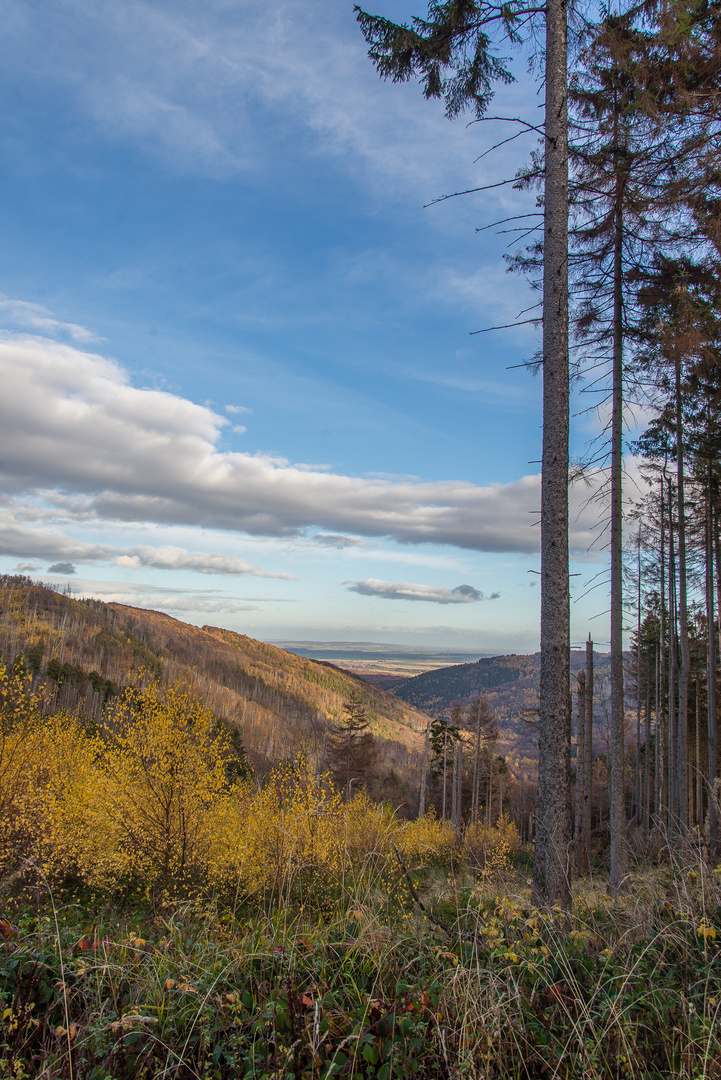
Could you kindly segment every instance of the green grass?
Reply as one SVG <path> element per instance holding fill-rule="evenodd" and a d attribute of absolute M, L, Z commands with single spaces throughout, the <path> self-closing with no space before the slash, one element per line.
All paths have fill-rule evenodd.
<path fill-rule="evenodd" d="M 721 877 L 699 865 L 636 871 L 624 898 L 609 899 L 600 878 L 577 883 L 572 918 L 531 910 L 525 867 L 500 877 L 457 875 L 440 866 L 413 875 L 429 913 L 447 926 L 442 929 L 416 909 L 400 873 L 395 880 L 370 879 L 336 889 L 332 904 L 238 907 L 207 897 L 155 900 L 142 891 L 113 900 L 56 890 L 54 906 L 43 883 L 30 883 L 12 895 L 3 912 L 16 929 L 0 948 L 0 1077 L 95 1080 L 155 1077 L 278 1080 L 289 1078 L 525 1078 L 721 1078 Z"/>

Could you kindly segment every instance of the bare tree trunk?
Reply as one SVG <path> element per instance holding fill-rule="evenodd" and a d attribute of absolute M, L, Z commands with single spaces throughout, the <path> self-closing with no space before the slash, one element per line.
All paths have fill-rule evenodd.
<path fill-rule="evenodd" d="M 620 174 L 617 170 L 615 208 L 612 391 L 611 476 L 611 617 L 610 640 L 611 666 L 611 739 L 610 872 L 609 889 L 616 894 L 623 888 L 627 873 L 627 859 L 625 789 L 625 705 L 623 659 L 623 508 L 622 504 L 623 370 L 623 299 L 622 286 L 623 198 Z"/>
<path fill-rule="evenodd" d="M 541 521 L 541 639 L 539 773 L 532 899 L 536 905 L 560 904 L 565 910 L 571 908 L 570 765 L 571 707 L 570 694 L 570 615 L 568 550 L 569 396 L 568 311 L 568 142 L 567 15 L 566 0 L 546 0 L 543 312 L 543 431 Z"/>
<path fill-rule="evenodd" d="M 579 875 L 584 872 L 586 859 L 585 850 L 584 823 L 584 802 L 583 798 L 585 786 L 584 780 L 585 758 L 586 712 L 586 677 L 584 669 L 578 672 L 577 708 L 578 724 L 577 730 L 576 749 L 575 819 L 575 850 L 577 871 Z"/>
<path fill-rule="evenodd" d="M 665 704 L 666 674 L 665 654 L 666 642 L 666 610 L 665 513 L 665 475 L 662 475 L 660 488 L 660 610 L 657 664 L 656 725 L 657 759 L 656 780 L 656 814 L 659 825 L 667 821 L 668 793 L 666 778 L 665 748 L 667 735 L 667 720 Z"/>
<path fill-rule="evenodd" d="M 642 602 L 641 591 L 641 532 L 639 527 L 637 538 L 637 639 L 636 662 L 636 751 L 634 793 L 636 823 L 640 826 L 642 821 L 641 798 L 641 763 L 640 759 L 641 741 L 641 714 L 642 710 L 641 697 L 641 608 Z"/>
<path fill-rule="evenodd" d="M 480 797 L 480 754 L 481 730 L 480 709 L 476 719 L 476 733 L 474 751 L 471 814 L 471 819 L 474 824 L 478 822 L 478 817 Z"/>
<path fill-rule="evenodd" d="M 463 743 L 460 738 L 457 745 L 458 763 L 456 780 L 457 786 L 457 792 L 456 809 L 457 815 L 456 830 L 460 831 L 463 813 L 462 806 L 463 759 Z"/>
<path fill-rule="evenodd" d="M 646 690 L 644 727 L 645 741 L 644 749 L 643 796 L 643 828 L 647 832 L 650 825 L 650 785 L 651 763 L 651 744 L 650 740 L 651 732 L 651 702 L 653 673 L 650 649 L 646 667 L 647 675 L 646 679 L 647 683 Z"/>
<path fill-rule="evenodd" d="M 421 779 L 418 815 L 419 819 L 423 817 L 425 813 L 426 799 L 427 775 L 429 753 L 430 733 L 431 721 L 429 720 L 426 726 L 423 761 Z"/>
<path fill-rule="evenodd" d="M 695 787 L 694 814 L 691 820 L 693 826 L 700 825 L 702 820 L 702 780 L 700 734 L 701 720 L 699 675 L 695 676 L 695 718 L 696 722 L 695 737 Z"/>
<path fill-rule="evenodd" d="M 681 379 L 681 360 L 677 358 L 675 387 L 676 397 L 676 441 L 678 516 L 678 542 L 679 630 L 681 661 L 679 677 L 679 701 L 677 726 L 679 827 L 682 835 L 687 831 L 689 823 L 688 814 L 689 785 L 688 780 L 688 713 L 690 666 L 690 651 L 688 621 L 686 535 L 684 453 L 682 422 Z"/>
<path fill-rule="evenodd" d="M 706 537 L 706 608 L 708 633 L 707 664 L 707 721 L 708 743 L 708 811 L 709 855 L 712 864 L 717 860 L 719 846 L 717 811 L 714 789 L 717 770 L 718 737 L 716 687 L 716 654 L 714 598 L 714 514 L 710 476 L 707 492 Z"/>
<path fill-rule="evenodd" d="M 676 592 L 675 588 L 676 570 L 675 556 L 672 483 L 669 478 L 669 571 L 668 575 L 669 597 L 669 618 L 668 637 L 669 659 L 668 712 L 668 818 L 669 832 L 674 835 L 678 829 L 678 792 L 676 758 L 676 714 L 678 657 L 676 639 Z"/>
<path fill-rule="evenodd" d="M 593 643 L 589 633 L 589 638 L 586 644 L 586 703 L 584 780 L 583 803 L 583 831 L 585 843 L 586 859 L 585 872 L 590 871 L 590 850 L 592 818 L 592 778 L 593 756 L 593 724 L 594 668 Z"/>
<path fill-rule="evenodd" d="M 447 726 L 444 729 L 443 756 L 443 794 L 442 817 L 442 821 L 445 822 L 447 815 L 447 745 L 448 737 Z"/>
<path fill-rule="evenodd" d="M 451 805 L 451 813 L 452 825 L 457 834 L 459 827 L 458 790 L 457 776 L 458 768 L 458 757 L 459 743 L 455 740 L 454 745 L 453 759 L 452 778 Z"/>

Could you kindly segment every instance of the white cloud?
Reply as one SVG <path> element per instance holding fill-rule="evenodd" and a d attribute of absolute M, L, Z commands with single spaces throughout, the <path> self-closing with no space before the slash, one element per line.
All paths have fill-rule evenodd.
<path fill-rule="evenodd" d="M 151 522 L 238 531 L 257 536 L 292 537 L 313 526 L 330 533 L 389 538 L 405 544 L 446 544 L 478 551 L 534 554 L 538 550 L 539 530 L 532 527 L 540 499 L 539 475 L 528 475 L 513 482 L 480 487 L 466 481 L 365 478 L 333 474 L 326 466 L 295 464 L 268 455 L 220 451 L 215 448 L 227 420 L 207 408 L 165 391 L 133 388 L 121 366 L 106 358 L 46 338 L 0 335 L 0 376 L 4 390 L 0 403 L 0 483 L 6 492 L 34 495 L 75 521 Z M 584 507 L 588 494 L 579 487 L 573 489 L 572 547 L 581 552 L 593 544 L 596 508 Z M 114 552 L 143 560 L 157 557 L 135 549 Z M 40 557 L 38 553 L 13 546 L 12 553 L 27 558 Z M 215 572 L 260 573 L 237 562 L 236 568 Z M 52 557 L 80 558 L 69 552 L 54 552 Z"/>
<path fill-rule="evenodd" d="M 55 564 L 49 567 L 49 572 L 74 573 L 74 569 L 59 569 L 59 567 L 70 567 L 74 561 L 86 565 L 109 563 L 127 569 L 151 568 L 169 570 L 189 570 L 204 574 L 247 576 L 286 580 L 293 580 L 292 574 L 266 572 L 240 558 L 217 552 L 192 552 L 173 546 L 154 547 L 147 545 L 120 547 L 108 544 L 94 544 L 76 539 L 60 533 L 27 528 L 15 521 L 12 510 L 0 512 L 0 555 L 21 556 L 52 560 Z M 30 564 L 20 564 L 27 569 L 38 569 Z"/>
<path fill-rule="evenodd" d="M 495 593 L 487 597 L 480 591 L 469 585 L 462 585 L 452 588 L 404 582 L 389 582 L 378 579 L 366 579 L 366 580 L 347 583 L 348 590 L 366 596 L 395 600 L 405 600 L 431 602 L 441 604 L 461 604 L 477 602 L 487 599 L 497 599 L 500 594 Z"/>

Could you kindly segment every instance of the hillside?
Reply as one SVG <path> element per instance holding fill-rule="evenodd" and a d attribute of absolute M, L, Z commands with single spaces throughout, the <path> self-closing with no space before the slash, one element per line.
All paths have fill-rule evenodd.
<path fill-rule="evenodd" d="M 429 671 L 406 680 L 393 682 L 393 694 L 412 706 L 433 716 L 440 715 L 455 702 L 466 705 L 479 694 L 485 696 L 500 725 L 499 743 L 503 754 L 512 756 L 514 766 L 535 771 L 537 754 L 535 731 L 526 721 L 533 718 L 538 702 L 540 667 L 540 653 L 528 655 L 515 655 L 484 657 L 475 662 Z M 604 691 L 609 668 L 608 654 L 594 653 L 596 682 L 594 698 L 596 705 L 597 737 L 600 733 Z M 571 669 L 575 672 L 585 665 L 585 651 L 571 651 Z M 599 738 L 596 750 L 606 749 Z"/>
<path fill-rule="evenodd" d="M 76 600 L 23 577 L 1 577 L 0 582 L 0 654 L 7 663 L 22 654 L 37 683 L 45 681 L 47 706 L 81 707 L 91 718 L 99 719 L 105 703 L 124 686 L 136 680 L 142 668 L 165 681 L 189 683 L 218 716 L 240 730 L 248 758 L 256 770 L 266 773 L 275 762 L 291 758 L 302 748 L 315 759 L 321 758 L 327 725 L 341 717 L 344 701 L 353 698 L 364 704 L 373 730 L 380 742 L 380 773 L 377 793 L 400 802 L 417 783 L 426 715 L 359 678 L 332 665 L 300 657 L 246 636 L 212 626 L 200 628 L 186 624 L 163 613 L 93 600 Z"/>

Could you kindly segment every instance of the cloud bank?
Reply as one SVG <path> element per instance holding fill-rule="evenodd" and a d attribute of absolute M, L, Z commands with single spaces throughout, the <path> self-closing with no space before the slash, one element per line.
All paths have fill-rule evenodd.
<path fill-rule="evenodd" d="M 179 547 L 168 545 L 157 547 L 142 545 L 123 547 L 99 543 L 93 544 L 70 537 L 58 532 L 49 532 L 26 528 L 14 521 L 12 509 L 0 513 L 0 555 L 23 556 L 38 559 L 56 560 L 47 572 L 69 574 L 75 573 L 74 562 L 89 565 L 110 563 L 122 568 L 136 570 L 143 568 L 170 570 L 188 570 L 203 574 L 239 575 L 286 580 L 293 580 L 292 574 L 267 572 L 237 557 L 220 553 L 191 552 Z M 39 568 L 28 563 L 21 563 L 17 569 L 31 570 Z"/>
<path fill-rule="evenodd" d="M 321 529 L 320 542 L 354 545 L 359 537 L 389 537 L 402 544 L 440 544 L 484 552 L 536 554 L 540 531 L 533 527 L 540 498 L 540 476 L 531 474 L 513 482 L 480 487 L 465 481 L 347 476 L 265 455 L 224 451 L 217 446 L 227 418 L 168 391 L 134 387 L 117 362 L 47 338 L 0 335 L 0 373 L 4 392 L 0 401 L 0 487 L 9 494 L 37 498 L 72 522 L 108 521 L 193 526 L 241 532 L 254 536 L 293 537 L 311 529 Z M 134 549 L 115 552 L 127 565 L 185 566 L 209 573 L 263 573 L 247 564 L 222 555 L 198 556 L 161 549 Z M 598 514 L 585 508 L 572 519 L 571 548 L 581 552 L 591 546 Z M 10 542 L 6 529 L 6 552 L 27 558 L 42 557 L 40 550 Z M 76 549 L 47 552 L 52 559 L 82 559 Z M 589 493 L 581 489 L 575 499 L 581 508 Z"/>

